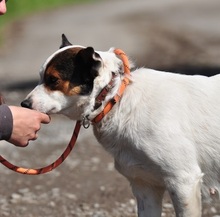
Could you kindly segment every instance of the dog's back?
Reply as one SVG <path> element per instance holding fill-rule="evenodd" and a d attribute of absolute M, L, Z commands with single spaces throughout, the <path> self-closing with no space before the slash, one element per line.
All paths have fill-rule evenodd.
<path fill-rule="evenodd" d="M 158 148 L 164 151 L 168 147 L 168 151 L 179 150 L 176 156 L 180 160 L 182 155 L 185 160 L 188 155 L 184 155 L 184 150 L 194 148 L 189 153 L 189 157 L 195 150 L 196 159 L 204 174 L 204 184 L 209 177 L 213 177 L 210 173 L 220 174 L 220 85 L 220 74 L 212 77 L 196 76 L 188 76 L 162 72 L 148 69 L 140 69 L 132 73 L 133 83 L 128 89 L 122 99 L 120 106 L 122 119 L 128 121 L 126 117 L 129 117 L 131 125 L 130 127 L 133 131 L 137 130 L 137 133 L 142 133 L 141 136 L 146 138 L 144 143 L 150 144 L 149 150 L 155 149 L 151 143 L 156 143 Z M 141 126 L 134 127 L 135 122 Z M 207 184 L 211 184 L 210 179 Z M 128 126 L 127 123 L 123 125 Z"/>

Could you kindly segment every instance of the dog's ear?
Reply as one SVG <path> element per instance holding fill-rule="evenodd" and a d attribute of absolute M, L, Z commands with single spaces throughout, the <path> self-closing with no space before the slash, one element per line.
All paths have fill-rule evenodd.
<path fill-rule="evenodd" d="M 66 34 L 62 34 L 62 43 L 59 48 L 61 49 L 61 48 L 72 45 L 68 40 L 66 36 L 64 35 Z"/>
<path fill-rule="evenodd" d="M 76 57 L 76 65 L 78 65 L 81 69 L 83 68 L 84 70 L 81 70 L 87 73 L 83 76 L 87 77 L 89 71 L 89 75 L 93 77 L 94 79 L 98 74 L 98 69 L 99 69 L 101 65 L 101 60 L 102 62 L 100 55 L 94 51 L 95 50 L 91 47 L 88 47 L 84 49 L 81 49 L 78 53 Z"/>
<path fill-rule="evenodd" d="M 95 67 L 100 65 L 101 61 L 101 58 L 99 54 L 95 52 L 93 48 L 91 47 L 87 47 L 87 48 L 80 50 L 77 55 L 77 59 L 83 63 L 83 64 Z"/>

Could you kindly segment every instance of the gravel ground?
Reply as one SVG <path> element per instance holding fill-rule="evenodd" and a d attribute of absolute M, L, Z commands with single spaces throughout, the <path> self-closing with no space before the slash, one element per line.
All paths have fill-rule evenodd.
<path fill-rule="evenodd" d="M 91 45 L 97 50 L 106 50 L 113 46 L 122 48 L 133 58 L 137 65 L 188 73 L 208 73 L 213 74 L 218 73 L 220 66 L 219 62 L 220 56 L 220 4 L 218 0 L 209 1 L 205 0 L 185 0 L 179 1 L 173 0 L 155 1 L 137 0 L 114 0 L 110 1 L 100 1 L 95 4 L 62 8 L 55 11 L 44 12 L 16 22 L 6 32 L 7 40 L 1 49 L 0 58 L 0 85 L 8 103 L 18 105 L 38 81 L 38 69 L 48 55 L 59 47 L 61 34 L 65 33 L 74 44 Z M 26 176 L 14 173 L 1 166 L 0 193 L 0 217 L 61 217 L 136 217 L 136 203 L 127 181 L 114 170 L 113 160 L 102 148 L 97 142 L 90 129 L 82 129 L 75 148 L 69 157 L 59 168 L 48 174 L 37 176 Z M 39 167 L 46 165 L 52 162 L 62 153 L 71 135 L 75 123 L 60 116 L 53 116 L 51 124 L 42 127 L 38 140 L 32 143 L 25 149 L 17 148 L 5 142 L 1 142 L 1 154 L 9 159 L 14 163 L 24 166 Z M 212 204 L 204 205 L 203 217 L 220 217 L 220 207 L 218 202 Z M 164 200 L 162 216 L 169 217 L 174 216 L 173 208 L 167 195 Z"/>

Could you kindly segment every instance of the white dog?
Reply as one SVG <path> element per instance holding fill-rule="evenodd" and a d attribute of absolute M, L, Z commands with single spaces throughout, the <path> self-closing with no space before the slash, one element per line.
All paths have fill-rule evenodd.
<path fill-rule="evenodd" d="M 127 178 L 131 185 L 133 193 L 137 200 L 139 217 L 161 217 L 162 201 L 165 190 L 169 192 L 177 217 L 196 217 L 201 216 L 201 193 L 207 196 L 218 193 L 220 177 L 220 74 L 212 77 L 194 76 L 189 76 L 158 71 L 141 67 L 131 72 L 131 82 L 127 87 L 120 101 L 114 105 L 111 111 L 98 123 L 93 124 L 94 133 L 97 139 L 108 152 L 114 157 L 116 169 Z M 74 120 L 80 120 L 84 117 L 91 120 L 99 114 L 107 102 L 113 98 L 117 92 L 123 78 L 124 78 L 122 60 L 111 50 L 104 52 L 94 51 L 92 47 L 72 46 L 63 34 L 63 40 L 61 48 L 50 56 L 43 65 L 40 72 L 41 80 L 39 84 L 27 97 L 22 103 L 23 106 L 38 110 L 49 114 L 58 113 L 63 114 Z M 110 81 L 114 74 L 113 84 L 101 106 L 96 106 L 96 96 Z"/>

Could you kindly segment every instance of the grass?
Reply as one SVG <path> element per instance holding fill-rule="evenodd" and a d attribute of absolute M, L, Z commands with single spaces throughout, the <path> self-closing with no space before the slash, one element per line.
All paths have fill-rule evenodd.
<path fill-rule="evenodd" d="M 28 16 L 39 11 L 48 10 L 49 10 L 53 9 L 57 7 L 73 4 L 81 4 L 83 3 L 95 1 L 96 0 L 9 0 L 7 3 L 7 12 L 4 16 L 0 16 L 0 45 L 4 35 L 4 29 L 13 22 L 17 20 Z"/>

